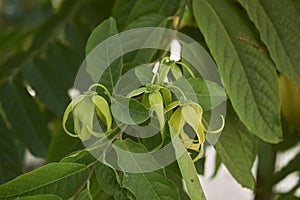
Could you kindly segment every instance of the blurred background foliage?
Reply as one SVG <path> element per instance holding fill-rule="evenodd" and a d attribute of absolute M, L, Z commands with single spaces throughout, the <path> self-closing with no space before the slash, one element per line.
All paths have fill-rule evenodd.
<path fill-rule="evenodd" d="M 65 135 L 61 127 L 61 118 L 65 108 L 70 100 L 68 92 L 72 87 L 77 70 L 84 59 L 86 41 L 92 30 L 102 21 L 110 16 L 114 1 L 90 0 L 67 0 L 63 1 L 35 0 L 26 1 L 20 0 L 0 0 L 0 97 L 1 101 L 0 110 L 1 115 L 0 124 L 0 183 L 3 183 L 24 172 L 24 151 L 26 147 L 35 156 L 43 158 L 47 157 L 47 161 L 57 161 L 64 156 L 80 147 L 80 142 Z"/>

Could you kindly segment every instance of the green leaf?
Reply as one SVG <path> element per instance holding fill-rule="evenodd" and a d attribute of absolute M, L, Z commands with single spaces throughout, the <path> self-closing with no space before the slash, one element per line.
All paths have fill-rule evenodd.
<path fill-rule="evenodd" d="M 47 62 L 40 60 L 34 63 L 29 61 L 23 69 L 23 74 L 26 79 L 29 83 L 32 88 L 36 91 L 36 94 L 46 106 L 55 112 L 58 116 L 62 116 L 64 110 L 68 103 L 70 99 L 67 94 L 67 88 L 59 81 L 55 72 Z"/>
<path fill-rule="evenodd" d="M 115 19 L 111 17 L 103 22 L 94 29 L 89 38 L 86 47 L 87 62 L 88 66 L 87 71 L 91 77 L 92 81 L 101 83 L 106 86 L 109 91 L 112 92 L 115 85 L 121 76 L 122 68 L 123 67 L 122 50 L 121 44 L 117 35 L 118 32 Z M 117 60 L 112 60 L 115 56 Z M 108 67 L 104 70 L 103 72 L 104 67 Z M 110 37 L 114 35 L 114 37 Z"/>
<path fill-rule="evenodd" d="M 174 140 L 175 137 L 177 137 L 176 133 L 170 128 L 170 132 L 173 143 L 174 149 L 175 149 L 175 153 L 177 156 L 177 162 L 179 166 L 181 173 L 188 192 L 188 194 L 191 200 L 205 200 L 206 198 L 203 190 L 201 186 L 197 171 L 191 158 L 180 140 Z"/>
<path fill-rule="evenodd" d="M 39 200 L 43 199 L 44 200 L 61 200 L 63 199 L 58 196 L 51 194 L 40 194 L 38 195 L 24 197 L 18 198 L 16 199 L 21 200 Z"/>
<path fill-rule="evenodd" d="M 42 157 L 45 156 L 50 139 L 50 137 L 45 121 L 44 116 L 40 112 L 33 98 L 29 94 L 23 86 L 19 83 L 8 82 L 1 91 L 0 99 L 2 103 L 5 112 L 10 123 L 12 127 L 12 130 L 15 135 L 25 146 L 29 148 L 34 155 Z"/>
<path fill-rule="evenodd" d="M 135 195 L 137 199 L 168 199 L 172 200 L 179 199 L 178 189 L 165 175 L 161 170 L 150 172 L 144 173 L 129 173 L 125 172 L 123 179 L 123 186 Z M 129 139 L 126 139 L 122 141 L 116 141 L 114 144 L 124 149 L 130 154 L 130 152 L 139 153 L 146 153 L 147 149 L 144 146 Z M 128 162 L 135 162 L 133 163 L 128 163 L 127 162 L 128 166 L 139 167 L 142 169 L 142 166 L 146 163 L 151 163 L 156 162 L 152 159 L 151 161 L 151 156 L 143 158 L 143 163 L 137 160 L 132 156 L 130 161 L 127 159 Z M 118 157 L 119 166 L 121 167 L 126 163 L 121 160 L 123 155 Z"/>
<path fill-rule="evenodd" d="M 91 176 L 90 181 L 90 191 L 92 195 L 93 199 L 110 200 L 114 200 L 114 197 L 113 196 L 108 194 L 103 191 L 98 182 L 96 177 L 96 173 L 95 173 Z"/>
<path fill-rule="evenodd" d="M 159 14 L 155 13 L 151 13 L 151 14 L 141 16 L 127 26 L 126 29 L 133 29 L 149 27 L 160 27 L 164 28 L 166 25 L 167 21 L 165 17 Z M 141 64 L 147 64 L 151 62 L 156 53 L 157 53 L 158 49 L 143 48 L 129 53 L 124 56 L 127 62 L 128 60 L 138 66 Z M 156 34 L 159 33 L 155 28 L 152 32 L 148 31 L 147 35 L 144 40 L 138 45 L 142 46 L 149 43 L 155 46 L 154 43 L 158 47 L 162 39 L 162 34 Z M 142 36 L 137 36 L 140 37 Z"/>
<path fill-rule="evenodd" d="M 76 199 L 77 200 L 93 200 L 93 198 L 89 190 L 88 189 L 84 189 L 86 190 L 81 191 L 78 195 Z"/>
<path fill-rule="evenodd" d="M 86 164 L 86 165 L 90 164 L 96 160 L 96 158 L 92 155 L 90 153 L 87 149 L 83 149 L 73 153 L 63 158 L 62 158 L 60 162 L 65 163 L 75 163 Z"/>
<path fill-rule="evenodd" d="M 181 173 L 179 167 L 177 163 L 177 161 L 176 161 L 169 165 L 164 169 L 167 176 L 170 180 L 171 181 L 176 185 L 179 190 L 180 198 L 182 200 L 190 200 L 190 199 L 185 188 L 184 184 L 182 180 Z"/>
<path fill-rule="evenodd" d="M 121 190 L 121 188 L 117 180 L 116 176 L 118 176 L 115 170 L 101 163 L 97 163 L 97 165 L 95 171 L 97 180 L 99 184 L 99 185 L 104 192 L 110 195 L 114 195 L 116 193 Z"/>
<path fill-rule="evenodd" d="M 229 171 L 236 180 L 238 182 L 244 187 L 254 190 L 255 186 L 255 180 L 253 175 L 251 171 L 255 158 L 256 154 L 257 141 L 255 136 L 250 133 L 238 118 L 234 112 L 231 106 L 229 106 L 226 118 L 225 126 L 219 139 L 215 146 L 218 156 Z"/>
<path fill-rule="evenodd" d="M 27 196 L 37 194 L 45 193 L 49 193 L 54 194 L 64 199 L 71 197 L 82 184 L 86 180 L 89 171 L 87 166 L 81 164 L 69 163 L 51 163 L 46 165 L 28 173 L 20 176 L 13 180 L 0 186 L 0 199 L 14 199 L 17 197 Z"/>
<path fill-rule="evenodd" d="M 135 75 L 136 77 L 142 85 L 147 85 L 145 84 L 151 83 L 152 79 L 153 79 L 154 73 L 152 71 L 152 66 L 150 65 L 145 65 L 147 66 L 142 66 L 134 68 Z"/>
<path fill-rule="evenodd" d="M 147 15 L 155 13 L 156 14 L 160 14 L 166 17 L 171 15 L 175 13 L 175 12 L 178 8 L 180 1 L 176 0 L 154 0 L 150 1 L 144 0 L 117 0 L 113 9 L 113 16 L 116 17 L 117 21 L 118 21 L 118 25 L 127 25 L 135 21 L 141 17 Z"/>
<path fill-rule="evenodd" d="M 166 18 L 163 15 L 155 13 L 150 13 L 152 14 L 144 15 L 138 18 L 127 26 L 126 27 L 125 29 L 127 30 L 131 29 L 147 27 L 158 27 L 163 26 L 163 23 L 166 22 Z"/>
<path fill-rule="evenodd" d="M 300 36 L 300 16 L 299 12 L 296 7 L 296 2 L 292 0 L 279 1 L 265 0 L 238 0 L 248 13 L 249 16 L 259 31 L 262 40 L 266 45 L 270 53 L 271 58 L 275 63 L 278 70 L 288 76 L 290 80 L 294 81 L 297 85 L 298 89 L 300 89 L 300 69 L 299 65 L 300 61 L 300 55 L 298 49 L 300 49 L 300 42 L 299 44 Z"/>
<path fill-rule="evenodd" d="M 0 116 L 0 138 L 1 136 L 0 145 L 0 184 L 1 184 L 10 180 L 21 174 L 22 174 L 23 160 L 24 150 L 24 146 L 20 144 L 21 143 L 14 138 L 13 139 L 12 133 L 11 131 L 7 129 L 3 121 Z"/>
<path fill-rule="evenodd" d="M 210 50 L 217 64 L 226 90 L 230 98 L 234 108 L 241 120 L 251 132 L 266 141 L 273 143 L 277 143 L 281 141 L 282 135 L 280 120 L 280 105 L 277 73 L 274 66 L 263 49 L 259 46 L 260 42 L 257 38 L 255 30 L 250 22 L 241 10 L 236 7 L 233 1 L 229 0 L 220 1 L 216 0 L 195 0 L 193 3 L 194 14 L 199 27 L 203 34 Z"/>
<path fill-rule="evenodd" d="M 226 94 L 223 88 L 216 83 L 208 80 L 204 80 L 200 78 L 188 78 L 190 79 L 183 80 L 179 80 L 172 83 L 172 84 L 181 89 L 186 96 L 187 97 L 192 99 L 190 100 L 199 101 L 195 103 L 199 103 L 202 107 L 204 111 L 207 110 L 211 110 L 218 106 L 219 105 L 224 101 L 227 99 Z"/>
<path fill-rule="evenodd" d="M 111 112 L 115 119 L 126 124 L 140 124 L 148 120 L 149 118 L 149 111 L 143 104 L 136 100 L 131 98 L 127 98 L 122 96 L 115 96 L 115 100 L 113 102 L 111 106 Z"/>
<path fill-rule="evenodd" d="M 108 38 L 118 33 L 117 27 L 116 26 L 116 22 L 114 18 L 110 17 L 110 18 L 104 21 L 95 28 L 89 37 L 89 38 L 86 45 L 86 55 L 88 55 L 95 47 Z"/>

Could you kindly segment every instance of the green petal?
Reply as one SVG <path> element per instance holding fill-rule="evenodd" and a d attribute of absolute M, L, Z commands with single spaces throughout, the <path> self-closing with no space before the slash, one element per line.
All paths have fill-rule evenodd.
<path fill-rule="evenodd" d="M 97 110 L 104 116 L 105 120 L 105 122 L 107 129 L 106 133 L 110 131 L 112 123 L 112 117 L 110 111 L 109 105 L 106 100 L 102 97 L 98 95 L 97 95 L 92 98 L 94 103 L 95 103 L 96 107 Z"/>
<path fill-rule="evenodd" d="M 85 97 L 80 103 L 79 102 L 73 111 L 74 117 L 74 118 L 78 119 L 75 124 L 76 130 L 80 137 L 87 138 L 86 133 L 87 135 L 87 131 L 91 133 L 88 134 L 92 134 L 93 125 L 95 112 L 95 106 L 94 104 L 89 97 Z"/>
<path fill-rule="evenodd" d="M 169 123 L 175 134 L 179 134 L 182 130 L 184 125 L 184 121 L 181 114 L 181 108 L 178 108 L 172 115 L 169 121 Z"/>
<path fill-rule="evenodd" d="M 70 113 L 71 113 L 73 109 L 84 97 L 84 95 L 81 95 L 77 97 L 70 102 L 65 111 L 63 117 L 62 125 L 65 132 L 69 135 L 73 137 L 78 137 L 78 135 L 70 132 L 70 131 L 67 130 L 66 123 Z"/>
<path fill-rule="evenodd" d="M 140 87 L 142 88 L 138 88 L 130 92 L 126 97 L 129 98 L 140 95 L 141 94 L 146 92 L 147 90 L 147 88 L 145 87 Z"/>
<path fill-rule="evenodd" d="M 204 145 L 201 145 L 201 147 L 199 153 L 193 160 L 194 163 L 198 161 L 204 154 Z"/>
<path fill-rule="evenodd" d="M 180 105 L 180 102 L 179 101 L 175 101 L 171 103 L 166 106 L 165 112 L 168 112 L 172 110 Z"/>
<path fill-rule="evenodd" d="M 165 124 L 164 115 L 163 99 L 161 93 L 159 91 L 155 91 L 150 93 L 149 94 L 149 103 L 151 107 L 151 108 L 156 114 L 158 118 L 160 126 L 160 128 L 162 136 L 162 142 L 164 142 L 165 136 L 165 134 L 163 134 L 163 129 Z"/>
<path fill-rule="evenodd" d="M 159 83 L 163 83 L 167 76 L 170 70 L 170 66 L 166 65 L 168 64 L 161 63 L 159 67 L 158 76 L 158 81 Z"/>
<path fill-rule="evenodd" d="M 174 75 L 175 80 L 177 80 L 181 79 L 183 75 L 182 76 L 182 72 L 179 66 L 174 63 L 172 66 L 171 70 L 173 77 Z"/>

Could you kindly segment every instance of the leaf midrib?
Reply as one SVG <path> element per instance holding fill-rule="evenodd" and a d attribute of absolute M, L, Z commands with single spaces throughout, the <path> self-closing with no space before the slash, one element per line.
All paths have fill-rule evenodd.
<path fill-rule="evenodd" d="M 205 1 L 213 14 L 215 15 L 217 20 L 218 20 L 221 25 L 222 28 L 225 33 L 225 35 L 227 38 L 230 44 L 230 45 L 234 51 L 234 53 L 238 59 L 238 63 L 239 62 L 241 66 L 245 66 L 242 63 L 241 59 L 236 49 L 232 40 L 228 34 L 228 32 L 225 26 L 223 26 L 221 19 L 212 7 L 207 0 L 205 0 Z M 273 131 L 271 127 L 270 127 L 268 122 L 266 121 L 261 112 L 257 105 L 257 101 L 254 97 L 254 94 L 252 88 L 249 83 L 249 78 L 247 76 L 245 71 L 243 67 L 241 67 L 239 68 L 243 70 L 242 71 L 247 80 L 247 85 L 249 89 L 250 87 L 249 91 L 251 92 L 251 97 L 254 101 L 255 103 L 254 107 L 255 105 L 256 110 L 260 113 L 259 117 L 265 122 L 270 130 Z"/>
<path fill-rule="evenodd" d="M 30 192 L 37 190 L 52 184 L 59 181 L 63 179 L 65 179 L 72 176 L 76 174 L 78 174 L 82 171 L 86 170 L 88 167 L 86 166 L 82 168 L 77 171 L 75 171 L 72 173 L 62 177 L 58 179 L 56 179 L 52 181 L 46 183 L 35 188 L 32 188 L 25 191 L 21 192 L 17 194 L 14 194 L 6 196 L 1 196 L 4 197 L 12 197 L 24 194 Z"/>

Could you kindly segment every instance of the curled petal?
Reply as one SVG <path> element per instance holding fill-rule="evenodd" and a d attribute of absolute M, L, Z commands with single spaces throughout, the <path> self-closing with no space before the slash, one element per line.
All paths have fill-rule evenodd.
<path fill-rule="evenodd" d="M 204 144 L 202 144 L 200 149 L 199 153 L 193 160 L 194 163 L 198 161 L 204 154 Z"/>
<path fill-rule="evenodd" d="M 169 123 L 171 127 L 175 133 L 175 134 L 179 134 L 182 130 L 184 125 L 184 121 L 181 114 L 181 108 L 178 108 L 172 115 L 169 121 Z"/>
<path fill-rule="evenodd" d="M 165 111 L 166 112 L 168 112 L 172 110 L 180 105 L 180 102 L 179 101 L 175 101 L 171 103 L 166 106 Z"/>
<path fill-rule="evenodd" d="M 215 134 L 220 132 L 221 131 L 222 131 L 225 125 L 225 120 L 223 115 L 220 115 L 222 120 L 222 124 L 220 128 L 216 130 L 207 130 L 204 126 L 204 131 L 211 134 Z"/>
<path fill-rule="evenodd" d="M 107 128 L 106 132 L 109 132 L 111 128 L 112 122 L 112 117 L 110 111 L 109 105 L 106 100 L 102 97 L 98 95 L 96 95 L 93 99 L 93 101 L 96 107 L 97 114 L 100 114 L 100 112 L 102 116 L 105 120 L 104 121 Z M 101 116 L 100 117 L 101 119 Z"/>
<path fill-rule="evenodd" d="M 78 103 L 82 101 L 85 96 L 83 95 L 81 95 L 77 97 L 70 102 L 65 111 L 63 117 L 62 125 L 65 132 L 72 137 L 79 137 L 78 134 L 73 133 L 68 130 L 66 126 L 67 118 L 68 120 L 69 115 Z"/>

